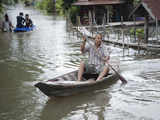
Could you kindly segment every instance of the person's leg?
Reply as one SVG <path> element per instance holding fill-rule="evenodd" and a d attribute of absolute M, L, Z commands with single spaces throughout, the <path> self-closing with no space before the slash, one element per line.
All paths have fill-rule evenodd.
<path fill-rule="evenodd" d="M 83 61 L 80 63 L 80 67 L 78 73 L 78 81 L 81 81 L 82 80 L 82 76 L 84 72 L 84 69 L 85 65 Z"/>
<path fill-rule="evenodd" d="M 103 70 L 99 75 L 96 81 L 97 81 L 101 80 L 104 76 L 108 74 L 109 70 L 109 67 L 107 66 L 106 65 L 103 69 Z"/>

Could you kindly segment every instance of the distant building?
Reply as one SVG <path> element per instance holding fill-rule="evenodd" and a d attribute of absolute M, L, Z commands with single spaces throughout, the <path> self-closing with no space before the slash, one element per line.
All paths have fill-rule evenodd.
<path fill-rule="evenodd" d="M 98 24 L 102 24 L 104 20 L 107 22 L 118 22 L 122 20 L 124 21 L 128 21 L 128 17 L 130 13 L 133 8 L 133 0 L 79 0 L 76 2 L 72 4 L 80 7 L 80 12 L 79 14 L 82 24 L 89 24 L 90 22 Z"/>
<path fill-rule="evenodd" d="M 130 16 L 136 15 L 134 16 L 139 17 L 144 17 L 149 16 L 153 19 L 155 20 L 157 20 L 155 19 L 160 20 L 160 11 L 159 13 L 160 9 L 160 0 L 142 0 L 140 4 L 131 12 Z"/>
<path fill-rule="evenodd" d="M 133 17 L 137 18 L 138 17 L 144 17 L 145 24 L 144 27 L 145 34 L 145 38 L 144 38 L 146 43 L 148 43 L 149 31 L 149 22 L 151 19 L 155 21 L 156 23 L 156 27 L 158 27 L 158 21 L 160 21 L 160 5 L 159 7 L 160 3 L 160 0 L 141 0 L 141 3 L 131 12 L 130 17 L 130 18 Z"/>

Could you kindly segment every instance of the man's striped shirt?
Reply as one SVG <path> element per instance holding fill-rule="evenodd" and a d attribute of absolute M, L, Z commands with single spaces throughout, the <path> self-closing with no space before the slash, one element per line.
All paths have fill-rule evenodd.
<path fill-rule="evenodd" d="M 85 47 L 84 53 L 88 52 L 89 53 L 88 64 L 90 64 L 95 65 L 97 70 L 100 70 L 103 66 L 104 68 L 105 63 L 104 59 L 108 54 L 109 56 L 108 51 L 106 54 L 105 52 L 104 45 L 102 45 L 102 42 L 100 46 L 97 50 L 95 45 L 89 45 Z"/>

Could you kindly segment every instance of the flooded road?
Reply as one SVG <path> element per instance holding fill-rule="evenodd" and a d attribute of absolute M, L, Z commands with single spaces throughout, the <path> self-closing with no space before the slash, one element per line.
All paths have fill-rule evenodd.
<path fill-rule="evenodd" d="M 66 32 L 66 22 L 62 17 L 50 16 L 44 15 L 38 11 L 29 8 L 25 8 L 18 6 L 15 8 L 11 8 L 8 12 L 15 26 L 16 22 L 15 16 L 21 11 L 25 13 L 29 13 L 36 26 L 36 31 L 25 33 L 4 33 L 0 32 L 0 105 L 0 120 L 160 120 L 160 57 L 156 56 L 135 57 L 134 55 L 122 57 L 123 51 L 122 49 L 111 46 L 112 50 L 112 56 L 120 59 L 121 67 L 121 73 L 129 82 L 124 86 L 122 86 L 120 81 L 112 85 L 101 90 L 86 93 L 74 96 L 60 98 L 50 99 L 43 94 L 33 86 L 36 81 L 41 81 L 49 79 L 77 69 L 82 56 L 81 56 L 79 51 L 80 39 L 78 39 L 74 36 L 70 35 Z M 136 51 L 130 50 L 131 53 Z"/>

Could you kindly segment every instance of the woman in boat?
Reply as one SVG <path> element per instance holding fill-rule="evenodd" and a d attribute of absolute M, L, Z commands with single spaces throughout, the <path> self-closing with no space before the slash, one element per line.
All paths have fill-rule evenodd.
<path fill-rule="evenodd" d="M 2 24 L 2 31 L 5 32 L 12 32 L 13 25 L 12 24 L 10 20 L 9 19 L 8 14 L 5 14 L 3 23 Z"/>
<path fill-rule="evenodd" d="M 29 27 L 28 28 L 33 26 L 33 22 L 32 21 L 29 17 L 29 14 L 26 14 L 25 17 L 25 27 Z"/>
<path fill-rule="evenodd" d="M 104 46 L 102 44 L 102 36 L 101 34 L 97 34 L 95 38 L 95 42 L 93 46 L 90 43 L 90 46 L 86 46 L 86 39 L 87 38 L 83 37 L 83 42 L 80 49 L 81 49 L 82 54 L 86 53 L 86 51 L 89 55 L 89 57 L 87 61 L 82 61 L 80 65 L 80 68 L 78 72 L 78 81 L 81 81 L 82 79 L 82 77 L 83 73 L 98 74 L 98 76 L 96 80 L 97 81 L 101 80 L 104 76 L 108 74 L 109 70 L 109 66 L 106 64 L 105 63 L 109 61 L 109 54 L 107 55 L 105 55 Z"/>

